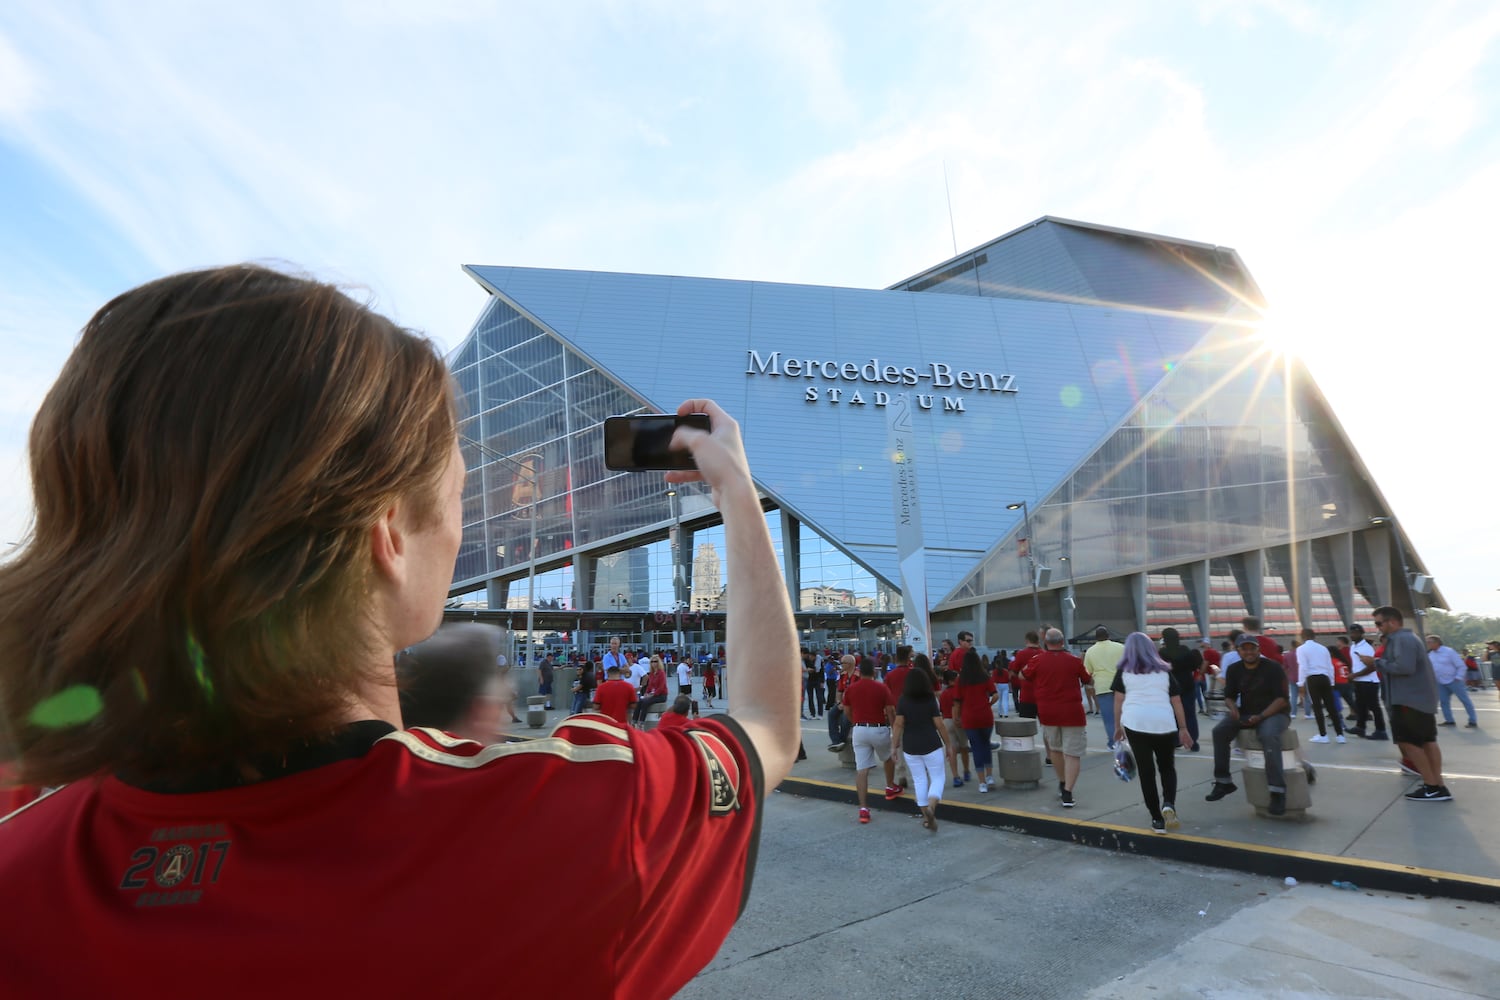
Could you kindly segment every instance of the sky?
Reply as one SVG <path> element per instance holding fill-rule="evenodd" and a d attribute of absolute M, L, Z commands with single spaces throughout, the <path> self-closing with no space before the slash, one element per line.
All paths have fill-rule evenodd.
<path fill-rule="evenodd" d="M 279 262 L 353 286 L 381 310 L 451 349 L 467 332 L 486 300 L 462 264 L 510 264 L 881 288 L 1046 214 L 1235 248 L 1269 300 L 1268 332 L 1305 362 L 1453 610 L 1500 616 L 1500 534 L 1487 521 L 1500 493 L 1500 463 L 1487 458 L 1500 403 L 1491 387 L 1500 354 L 1491 296 L 1500 218 L 1500 4 L 1271 0 L 1064 4 L 882 3 L 484 3 L 450 0 L 235 4 L 10 0 L 0 7 L 0 554 L 24 537 L 31 514 L 25 455 L 28 424 L 89 316 L 113 295 L 166 272 L 244 260 Z"/>

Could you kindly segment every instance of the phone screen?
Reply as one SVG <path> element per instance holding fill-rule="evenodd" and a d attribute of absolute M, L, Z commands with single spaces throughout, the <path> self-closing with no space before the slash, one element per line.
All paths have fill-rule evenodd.
<path fill-rule="evenodd" d="M 647 415 L 612 417 L 606 418 L 604 426 L 606 468 L 619 471 L 668 470 L 687 470 L 696 468 L 690 452 L 671 450 L 670 443 L 676 428 L 684 425 L 710 431 L 710 421 L 707 414 L 696 413 L 685 415 Z"/>

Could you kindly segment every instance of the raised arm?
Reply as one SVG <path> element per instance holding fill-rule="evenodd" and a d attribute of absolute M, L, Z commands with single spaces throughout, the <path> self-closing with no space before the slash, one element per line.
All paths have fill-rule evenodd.
<path fill-rule="evenodd" d="M 685 427 L 677 429 L 672 445 L 692 451 L 698 470 L 668 472 L 668 482 L 704 481 L 711 487 L 713 501 L 724 519 L 727 573 L 726 660 L 737 665 L 734 718 L 749 736 L 760 759 L 768 792 L 789 774 L 799 744 L 800 650 L 786 587 L 745 456 L 737 422 L 710 399 L 692 399 L 678 406 L 678 414 L 705 413 L 711 418 L 711 433 Z"/>

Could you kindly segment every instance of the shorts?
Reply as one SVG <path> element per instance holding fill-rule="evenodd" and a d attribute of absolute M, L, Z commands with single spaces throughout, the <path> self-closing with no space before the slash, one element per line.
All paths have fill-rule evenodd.
<path fill-rule="evenodd" d="M 967 750 L 967 744 L 962 730 L 955 721 L 950 718 L 943 721 L 950 737 L 949 744 L 955 754 L 963 750 Z"/>
<path fill-rule="evenodd" d="M 892 754 L 891 735 L 890 728 L 885 726 L 875 727 L 857 725 L 852 728 L 856 770 L 866 770 L 891 758 Z"/>
<path fill-rule="evenodd" d="M 1394 743 L 1405 743 L 1418 746 L 1437 742 L 1435 713 L 1426 713 L 1404 705 L 1391 705 L 1390 710 L 1390 734 Z"/>
<path fill-rule="evenodd" d="M 1087 742 L 1086 727 L 1044 726 L 1043 733 L 1046 744 L 1051 750 L 1059 750 L 1067 756 L 1082 757 L 1086 753 Z"/>

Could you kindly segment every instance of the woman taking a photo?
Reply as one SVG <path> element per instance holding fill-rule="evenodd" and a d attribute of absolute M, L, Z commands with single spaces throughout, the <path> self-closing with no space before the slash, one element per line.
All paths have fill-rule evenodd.
<path fill-rule="evenodd" d="M 979 775 L 979 792 L 989 792 L 994 788 L 991 772 L 991 750 L 990 745 L 994 719 L 992 706 L 998 698 L 997 689 L 982 667 L 979 654 L 970 646 L 963 652 L 956 694 L 955 720 L 965 733 L 973 759 L 974 771 Z"/>
<path fill-rule="evenodd" d="M 924 829 L 936 831 L 935 809 L 942 796 L 945 761 L 952 753 L 947 731 L 942 719 L 938 700 L 933 690 L 929 674 L 921 669 L 913 669 L 906 674 L 902 693 L 897 705 L 892 731 L 892 744 L 901 748 L 911 778 L 915 800 L 922 814 Z"/>
<path fill-rule="evenodd" d="M 1194 743 L 1188 729 L 1180 694 L 1170 665 L 1160 657 L 1153 643 L 1144 633 L 1134 632 L 1127 639 L 1111 690 L 1122 696 L 1115 699 L 1115 732 L 1124 732 L 1136 761 L 1143 800 L 1151 816 L 1152 831 L 1162 834 L 1181 825 L 1175 810 L 1176 777 L 1174 753 L 1177 745 L 1189 750 Z M 1156 776 L 1159 770 L 1162 779 L 1159 797 Z"/>

